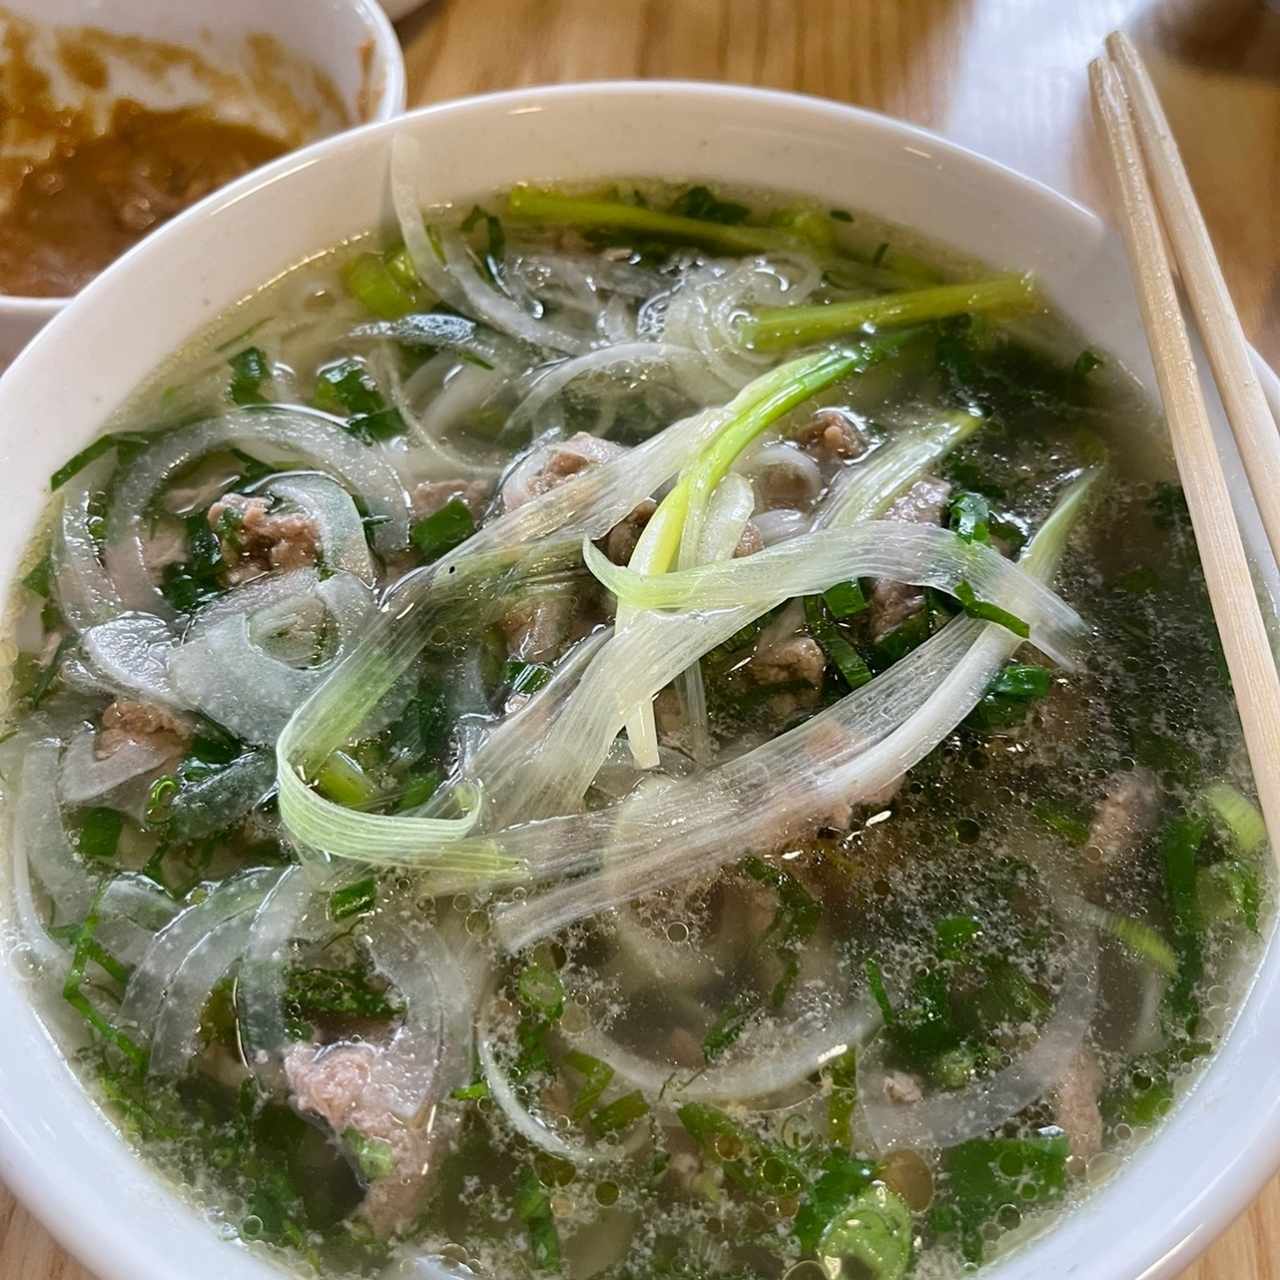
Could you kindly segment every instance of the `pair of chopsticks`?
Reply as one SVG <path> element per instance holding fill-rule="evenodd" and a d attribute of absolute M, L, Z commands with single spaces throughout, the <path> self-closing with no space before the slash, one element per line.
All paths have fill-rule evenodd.
<path fill-rule="evenodd" d="M 1118 31 L 1106 40 L 1107 55 L 1094 60 L 1089 69 L 1094 110 L 1114 171 L 1121 223 L 1180 476 L 1240 716 L 1273 854 L 1280 865 L 1280 682 L 1216 446 L 1165 243 L 1171 245 L 1274 557 L 1280 562 L 1280 434 L 1252 367 L 1246 340 L 1157 93 L 1133 44 Z"/>

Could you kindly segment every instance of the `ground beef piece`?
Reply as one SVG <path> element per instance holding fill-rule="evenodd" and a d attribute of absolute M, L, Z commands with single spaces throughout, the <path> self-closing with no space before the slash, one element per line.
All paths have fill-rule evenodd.
<path fill-rule="evenodd" d="M 103 711 L 95 746 L 95 755 L 100 759 L 106 759 L 127 744 L 145 744 L 176 758 L 185 752 L 191 736 L 191 727 L 188 722 L 160 704 L 118 698 Z"/>
<path fill-rule="evenodd" d="M 1094 1054 L 1088 1047 L 1081 1047 L 1072 1058 L 1054 1093 L 1056 1120 L 1068 1137 L 1072 1156 L 1087 1160 L 1103 1149 L 1103 1121 L 1099 1105 L 1104 1082 L 1101 1070 Z"/>
<path fill-rule="evenodd" d="M 422 518 L 437 512 L 455 498 L 461 499 L 470 511 L 478 525 L 487 510 L 493 487 L 484 480 L 457 480 L 420 482 L 413 491 L 411 502 L 415 517 Z"/>
<path fill-rule="evenodd" d="M 748 665 L 753 677 L 761 685 L 801 681 L 820 688 L 826 666 L 826 656 L 817 642 L 807 635 L 797 635 L 762 648 L 758 647 Z"/>
<path fill-rule="evenodd" d="M 385 1050 L 367 1043 L 341 1044 L 323 1047 L 298 1043 L 285 1055 L 284 1068 L 294 1106 L 301 1112 L 318 1116 L 341 1138 L 352 1130 L 368 1141 L 385 1144 L 392 1172 L 371 1182 L 360 1210 L 378 1235 L 387 1236 L 407 1227 L 420 1211 L 437 1150 L 444 1138 L 443 1125 L 409 1124 L 394 1113 L 371 1079 L 379 1057 Z"/>
<path fill-rule="evenodd" d="M 228 493 L 211 506 L 208 513 L 209 525 L 221 539 L 224 557 L 229 565 L 228 580 L 231 584 L 243 582 L 275 570 L 291 570 L 314 565 L 318 557 L 319 532 L 315 520 L 299 512 L 274 513 L 267 498 Z"/>
<path fill-rule="evenodd" d="M 846 461 L 858 458 L 867 450 L 869 442 L 857 420 L 850 414 L 838 408 L 825 408 L 817 411 L 806 425 L 796 435 L 797 442 L 815 457 L 825 461 Z"/>
<path fill-rule="evenodd" d="M 881 579 L 874 582 L 869 599 L 869 618 L 872 641 L 879 641 L 895 630 L 924 607 L 925 599 L 923 590 L 917 586 Z M 893 503 L 883 518 L 908 523 L 937 524 L 942 522 L 951 487 L 948 483 L 932 478 L 925 478 L 917 482 Z"/>
<path fill-rule="evenodd" d="M 531 499 L 549 491 L 589 468 L 614 459 L 626 452 L 624 446 L 581 432 L 569 438 L 537 448 L 514 469 L 503 483 L 501 491 L 504 512 L 513 510 Z"/>

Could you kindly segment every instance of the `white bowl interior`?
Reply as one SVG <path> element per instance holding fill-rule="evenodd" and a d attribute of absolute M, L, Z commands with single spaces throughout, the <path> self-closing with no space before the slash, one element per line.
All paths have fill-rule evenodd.
<path fill-rule="evenodd" d="M 806 192 L 834 206 L 862 209 L 995 264 L 1035 271 L 1060 311 L 1150 387 L 1151 372 L 1121 247 L 1094 216 L 1026 179 L 910 127 L 816 100 L 724 87 L 649 83 L 525 91 L 442 106 L 328 141 L 244 179 L 178 219 L 106 272 L 40 335 L 0 382 L 0 466 L 8 477 L 9 500 L 0 514 L 0 581 L 11 581 L 26 534 L 47 499 L 46 479 L 52 468 L 96 434 L 105 416 L 171 351 L 259 284 L 317 251 L 388 219 L 385 183 L 389 138 L 401 128 L 419 137 L 430 168 L 429 192 L 440 201 L 463 200 L 523 180 L 580 180 L 626 176 L 706 179 Z M 1080 1276 L 1103 1280 L 1172 1276 L 1246 1203 L 1276 1162 L 1280 1107 L 1274 1087 L 1280 962 L 1270 946 L 1244 1011 L 1201 1085 L 1159 1134 L 1112 1182 L 1050 1234 L 988 1273 L 1003 1280 Z M 107 1280 L 170 1280 L 177 1255 L 189 1280 L 249 1280 L 277 1273 L 268 1263 L 224 1244 L 117 1141 L 81 1091 L 32 1012 L 20 977 L 7 965 L 0 972 L 0 1173 L 74 1251 Z M 1245 510 L 1248 536 L 1259 546 L 1256 514 Z M 1238 458 L 1224 437 L 1229 464 L 1240 475 Z"/>

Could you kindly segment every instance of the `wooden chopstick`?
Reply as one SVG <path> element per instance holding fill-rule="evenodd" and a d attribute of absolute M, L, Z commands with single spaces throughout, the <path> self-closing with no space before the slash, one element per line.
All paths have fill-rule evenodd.
<path fill-rule="evenodd" d="M 1176 462 L 1198 544 L 1212 608 L 1222 642 L 1274 857 L 1280 865 L 1280 684 L 1209 418 L 1135 129 L 1118 75 L 1108 58 L 1097 58 L 1089 67 L 1094 110 L 1114 169 L 1123 233 L 1170 432 Z"/>
<path fill-rule="evenodd" d="M 1124 33 L 1114 31 L 1105 43 L 1122 82 L 1166 232 L 1195 315 L 1274 557 L 1280 562 L 1280 435 L 1250 359 L 1246 338 L 1163 108 L 1138 50 Z"/>

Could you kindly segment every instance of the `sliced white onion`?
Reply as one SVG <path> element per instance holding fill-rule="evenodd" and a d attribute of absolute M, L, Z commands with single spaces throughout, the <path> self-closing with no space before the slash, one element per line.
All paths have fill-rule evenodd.
<path fill-rule="evenodd" d="M 145 514 L 158 493 L 176 473 L 210 452 L 235 446 L 274 462 L 293 462 L 331 475 L 347 490 L 362 497 L 371 515 L 382 518 L 374 533 L 375 544 L 386 554 L 403 548 L 408 541 L 409 501 L 398 476 L 380 449 L 361 443 L 334 421 L 316 412 L 297 410 L 265 409 L 237 411 L 161 434 L 118 474 L 107 516 L 105 561 L 122 600 L 128 608 L 147 611 L 170 620 L 176 613 L 156 587 L 144 553 Z"/>
<path fill-rule="evenodd" d="M 753 522 L 766 547 L 771 547 L 808 531 L 813 519 L 806 513 L 791 508 L 776 508 L 753 515 Z"/>
<path fill-rule="evenodd" d="M 199 1050 L 201 1017 L 215 986 L 241 957 L 245 949 L 253 919 L 251 911 L 247 906 L 241 913 L 215 926 L 193 946 L 175 970 L 165 990 L 152 1037 L 149 1070 L 152 1076 L 175 1078 L 182 1075 Z"/>
<path fill-rule="evenodd" d="M 535 372 L 529 392 L 512 413 L 504 429 L 509 435 L 525 429 L 533 430 L 540 412 L 547 403 L 560 394 L 569 384 L 582 377 L 602 374 L 627 376 L 646 367 L 671 370 L 695 382 L 702 363 L 697 353 L 690 349 L 663 342 L 630 341 L 613 345 L 547 366 Z M 700 402 L 706 403 L 715 398 L 714 393 Z"/>
<path fill-rule="evenodd" d="M 691 1073 L 682 1081 L 680 1069 L 669 1062 L 654 1061 L 625 1048 L 605 1032 L 595 1028 L 566 1034 L 566 1039 L 578 1049 L 599 1058 L 613 1068 L 617 1076 L 653 1097 L 661 1096 L 665 1103 L 690 1102 L 742 1102 L 781 1093 L 799 1084 L 851 1048 L 861 1048 L 881 1024 L 879 1011 L 870 1000 L 863 1000 L 824 1017 L 815 1014 L 791 1024 L 776 1027 L 772 1042 L 762 1046 L 760 1041 L 771 1039 L 767 1029 L 761 1028 L 743 1044 L 733 1058 Z"/>
<path fill-rule="evenodd" d="M 63 491 L 63 503 L 52 545 L 52 566 L 59 605 L 64 616 L 78 632 L 107 621 L 123 611 L 124 605 L 98 554 L 98 548 L 90 530 L 89 507 L 95 496 L 105 490 L 114 466 L 114 457 L 103 457 L 88 466 L 66 484 Z"/>
<path fill-rule="evenodd" d="M 199 618 L 185 642 L 169 654 L 168 677 L 183 700 L 249 742 L 273 745 L 293 713 L 363 637 L 375 608 L 368 587 L 351 574 L 339 572 L 319 583 L 311 595 L 296 597 L 298 601 L 318 600 L 332 618 L 338 632 L 334 652 L 325 662 L 303 668 L 293 666 L 265 650 L 254 634 L 254 613 L 240 612 L 224 616 L 224 611 L 234 607 L 235 593 L 225 596 L 213 621 Z"/>
<path fill-rule="evenodd" d="M 60 807 L 57 801 L 60 764 L 60 742 L 47 739 L 32 743 L 27 749 L 23 762 L 14 817 L 14 840 L 22 846 L 26 861 L 51 899 L 62 922 L 78 922 L 88 913 L 96 888 L 94 878 L 73 848 L 65 830 Z"/>
<path fill-rule="evenodd" d="M 281 876 L 281 868 L 265 868 L 246 872 L 224 881 L 199 903 L 182 911 L 156 935 L 129 981 L 121 1008 L 121 1021 L 149 1035 L 155 1027 L 171 984 L 193 949 L 222 924 L 256 908 L 265 895 Z"/>
<path fill-rule="evenodd" d="M 291 941 L 317 941 L 331 926 L 327 910 L 329 895 L 341 882 L 341 876 L 328 868 L 317 873 L 304 865 L 289 867 L 263 897 L 255 910 L 237 985 L 237 1005 L 245 1060 L 265 1091 L 278 1090 L 284 1086 L 283 1057 L 292 1041 L 286 1022 L 285 987 Z"/>
<path fill-rule="evenodd" d="M 419 141 L 401 130 L 392 139 L 390 153 L 390 183 L 392 202 L 401 233 L 417 274 L 427 287 L 440 299 L 459 309 L 465 309 L 466 298 L 460 286 L 449 273 L 430 242 L 423 219 L 423 209 L 430 203 L 422 196 L 422 182 L 425 166 Z"/>
<path fill-rule="evenodd" d="M 589 346 L 588 340 L 546 320 L 536 318 L 483 279 L 463 236 L 455 229 L 441 226 L 433 229 L 444 256 L 445 266 L 467 302 L 463 309 L 499 331 L 537 346 L 576 355 L 584 352 Z"/>
<path fill-rule="evenodd" d="M 155 772 L 173 758 L 172 750 L 159 747 L 147 741 L 127 741 L 109 756 L 99 760 L 95 750 L 97 731 L 90 726 L 85 726 L 73 736 L 67 745 L 62 761 L 58 792 L 63 804 L 72 807 L 89 804 L 108 798 L 127 784 Z"/>
<path fill-rule="evenodd" d="M 434 928 L 417 919 L 407 924 L 396 918 L 394 907 L 379 912 L 370 924 L 365 938 L 375 967 L 396 986 L 405 1003 L 403 1019 L 391 1042 L 377 1058 L 369 1083 L 395 1115 L 411 1124 L 424 1122 L 427 1110 L 452 1091 L 469 1083 L 472 1064 L 471 1042 L 474 1010 L 468 983 L 451 950 Z"/>
<path fill-rule="evenodd" d="M 175 645 L 175 637 L 164 620 L 152 614 L 130 610 L 86 630 L 81 637 L 82 650 L 91 667 L 112 686 L 146 700 L 177 708 L 188 705 L 174 688 L 169 677 L 168 662 Z"/>

